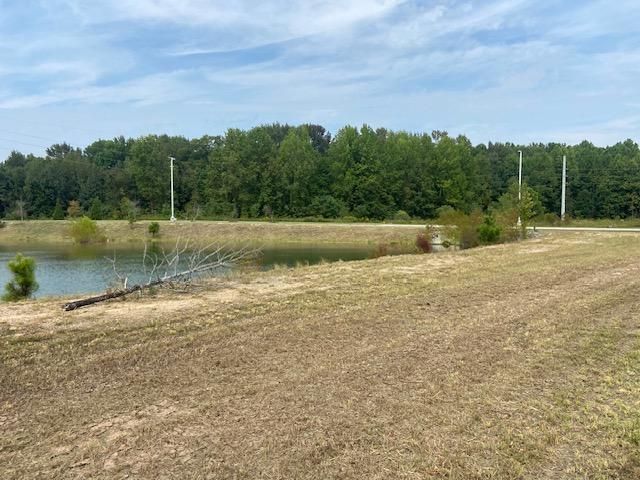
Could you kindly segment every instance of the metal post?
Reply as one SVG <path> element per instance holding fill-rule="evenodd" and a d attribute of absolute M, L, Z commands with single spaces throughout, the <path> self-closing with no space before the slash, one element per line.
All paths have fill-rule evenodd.
<path fill-rule="evenodd" d="M 518 199 L 518 218 L 517 223 L 518 229 L 521 225 L 520 211 L 521 205 L 521 198 L 522 176 L 522 170 L 523 156 L 523 152 L 520 150 L 518 151 L 519 155 L 519 176 Z"/>
<path fill-rule="evenodd" d="M 175 223 L 176 219 L 174 213 L 174 165 L 173 163 L 175 159 L 174 157 L 169 157 L 170 161 L 171 181 L 171 216 L 170 221 Z"/>
<path fill-rule="evenodd" d="M 566 214 L 566 170 L 567 166 L 566 161 L 566 155 L 563 156 L 562 177 L 562 186 L 561 209 L 561 220 L 564 221 Z"/>

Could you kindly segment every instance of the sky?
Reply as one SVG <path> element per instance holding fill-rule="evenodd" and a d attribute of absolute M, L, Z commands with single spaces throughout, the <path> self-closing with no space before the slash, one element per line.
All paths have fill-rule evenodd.
<path fill-rule="evenodd" d="M 468 136 L 475 144 L 493 141 L 578 143 L 585 139 L 602 146 L 640 136 L 640 1 L 636 0 L 303 0 L 0 0 L 0 161 L 13 150 L 42 155 L 46 146 L 65 141 L 82 149 L 99 138 L 128 137 L 164 133 L 189 137 L 222 134 L 229 128 L 248 128 L 267 123 L 318 123 L 334 133 L 344 125 L 365 125 L 425 133 L 437 129 Z"/>

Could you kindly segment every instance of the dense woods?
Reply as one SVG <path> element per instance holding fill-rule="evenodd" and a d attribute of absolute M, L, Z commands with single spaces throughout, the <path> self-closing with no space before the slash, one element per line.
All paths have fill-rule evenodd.
<path fill-rule="evenodd" d="M 474 146 L 465 136 L 451 137 L 445 132 L 418 134 L 382 129 L 344 127 L 333 136 L 320 125 L 291 126 L 272 123 L 249 130 L 229 129 L 224 136 L 206 136 L 194 139 L 154 135 L 133 139 L 98 140 L 82 150 L 63 143 L 49 147 L 44 158 L 13 152 L 0 166 L 0 216 L 8 218 L 61 218 L 86 214 L 93 218 L 130 218 L 141 214 L 169 216 L 169 156 L 175 157 L 176 210 L 182 218 L 343 217 L 374 219 L 417 217 L 434 218 L 439 208 L 447 205 L 463 211 L 491 208 L 517 179 L 518 149 L 524 152 L 524 181 L 538 193 L 544 212 L 560 213 L 561 155 L 568 157 L 568 213 L 574 217 L 605 218 L 638 216 L 640 212 L 640 149 L 631 139 L 602 149 L 586 141 L 578 145 L 489 143 Z"/>

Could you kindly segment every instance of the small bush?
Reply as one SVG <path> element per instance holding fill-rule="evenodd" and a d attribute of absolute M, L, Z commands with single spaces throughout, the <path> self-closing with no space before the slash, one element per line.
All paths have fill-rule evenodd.
<path fill-rule="evenodd" d="M 0 220 L 0 229 L 4 228 L 8 225 L 7 224 L 4 220 Z"/>
<path fill-rule="evenodd" d="M 493 244 L 499 242 L 501 235 L 501 228 L 497 225 L 494 217 L 490 215 L 485 215 L 483 222 L 478 228 L 478 235 L 480 243 L 485 245 L 489 244 Z"/>
<path fill-rule="evenodd" d="M 411 221 L 411 217 L 406 211 L 402 210 L 399 210 L 394 214 L 393 219 L 395 221 L 403 222 L 407 222 Z"/>
<path fill-rule="evenodd" d="M 535 223 L 544 225 L 549 226 L 555 226 L 561 224 L 561 220 L 559 216 L 553 213 L 545 213 L 534 218 Z"/>
<path fill-rule="evenodd" d="M 475 247 L 480 244 L 478 229 L 482 222 L 482 214 L 478 209 L 469 214 L 455 210 L 447 206 L 438 209 L 439 214 L 438 223 L 443 225 L 443 231 L 445 239 L 453 244 L 457 244 L 461 250 Z"/>
<path fill-rule="evenodd" d="M 101 236 L 96 222 L 88 217 L 84 216 L 79 219 L 74 221 L 71 226 L 71 235 L 76 242 L 83 244 L 101 240 Z"/>
<path fill-rule="evenodd" d="M 385 243 L 381 243 L 376 246 L 375 250 L 371 253 L 370 258 L 374 259 L 377 258 L 383 257 L 389 255 L 389 245 Z"/>
<path fill-rule="evenodd" d="M 160 226 L 158 222 L 151 222 L 148 227 L 148 231 L 151 236 L 154 237 L 158 236 L 160 230 Z"/>
<path fill-rule="evenodd" d="M 432 240 L 430 235 L 423 233 L 419 233 L 416 238 L 416 247 L 423 253 L 431 253 L 433 250 Z"/>
<path fill-rule="evenodd" d="M 8 268 L 13 274 L 13 279 L 5 285 L 5 293 L 2 298 L 4 301 L 16 301 L 30 297 L 37 290 L 39 286 L 35 279 L 35 272 L 36 264 L 33 258 L 24 256 L 19 252 L 14 259 L 8 263 Z"/>

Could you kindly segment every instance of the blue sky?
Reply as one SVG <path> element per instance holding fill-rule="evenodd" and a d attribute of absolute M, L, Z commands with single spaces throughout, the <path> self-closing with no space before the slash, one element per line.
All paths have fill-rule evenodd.
<path fill-rule="evenodd" d="M 412 131 L 444 130 L 468 136 L 475 143 L 493 141 L 578 143 L 585 138 L 601 146 L 640 136 L 640 8 L 639 0 L 509 0 L 440 0 L 260 0 L 0 0 L 0 160 L 13 149 L 41 154 L 49 144 L 65 141 L 81 148 L 99 138 L 162 133 L 197 136 L 222 133 L 229 127 L 247 128 L 264 123 L 320 123 L 334 132 L 344 124 L 381 126 Z"/>

